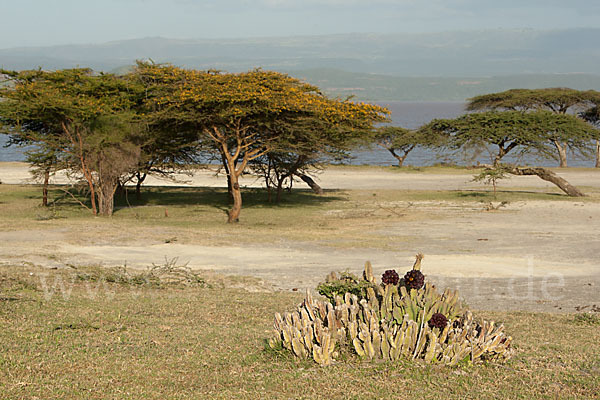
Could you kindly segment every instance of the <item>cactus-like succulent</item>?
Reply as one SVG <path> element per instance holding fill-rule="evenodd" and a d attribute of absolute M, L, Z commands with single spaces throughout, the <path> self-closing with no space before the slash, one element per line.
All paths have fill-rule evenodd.
<path fill-rule="evenodd" d="M 399 277 L 398 273 L 394 270 L 386 270 L 382 276 L 382 283 L 386 285 L 397 285 L 399 281 Z"/>
<path fill-rule="evenodd" d="M 423 285 L 423 275 L 419 271 L 422 255 L 418 255 L 414 268 L 406 275 L 413 280 L 405 279 L 405 286 L 395 286 L 392 271 L 386 271 L 383 278 L 384 286 L 376 285 L 370 264 L 366 264 L 364 278 L 359 283 L 366 284 L 359 293 L 331 294 L 331 302 L 314 300 L 308 290 L 305 299 L 294 312 L 275 313 L 274 336 L 268 342 L 273 349 L 285 349 L 299 358 L 311 358 L 322 366 L 331 365 L 339 355 L 337 350 L 352 349 L 361 358 L 369 360 L 378 359 L 395 361 L 402 357 L 409 359 L 421 359 L 428 363 L 441 363 L 447 365 L 455 365 L 462 361 L 474 362 L 479 359 L 500 360 L 508 358 L 512 353 L 510 346 L 512 339 L 503 332 L 505 326 L 486 321 L 476 322 L 471 313 L 458 303 L 458 293 L 446 289 L 442 295 L 429 283 Z M 333 277 L 330 282 L 339 282 L 338 277 Z"/>
<path fill-rule="evenodd" d="M 430 319 L 429 318 L 428 324 L 430 328 L 437 328 L 441 330 L 443 330 L 448 324 L 448 320 L 444 314 L 437 312 L 439 313 L 434 313 Z"/>
<path fill-rule="evenodd" d="M 404 283 L 407 288 L 417 290 L 421 289 L 424 285 L 424 276 L 420 270 L 414 270 L 414 269 L 407 272 L 404 277 Z"/>

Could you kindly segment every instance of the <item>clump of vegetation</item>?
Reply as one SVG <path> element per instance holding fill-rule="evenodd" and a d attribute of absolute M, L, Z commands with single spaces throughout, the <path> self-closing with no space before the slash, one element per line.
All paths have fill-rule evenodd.
<path fill-rule="evenodd" d="M 573 321 L 574 323 L 582 325 L 600 325 L 600 315 L 596 314 L 588 313 L 581 313 L 575 315 Z"/>
<path fill-rule="evenodd" d="M 78 280 L 95 282 L 103 280 L 110 283 L 145 286 L 160 287 L 171 285 L 207 286 L 205 279 L 197 272 L 190 269 L 187 265 L 177 265 L 178 258 L 165 259 L 165 263 L 158 265 L 154 264 L 145 271 L 136 271 L 128 270 L 126 266 L 110 267 L 90 267 L 78 272 L 76 276 Z"/>
<path fill-rule="evenodd" d="M 350 353 L 366 360 L 380 360 L 421 359 L 428 363 L 455 365 L 462 363 L 473 363 L 479 360 L 504 360 L 512 355 L 511 343 L 512 338 L 504 333 L 504 326 L 492 322 L 474 320 L 472 313 L 458 301 L 458 292 L 447 289 L 440 294 L 432 284 L 421 282 L 424 278 L 420 270 L 422 255 L 418 255 L 412 270 L 406 272 L 405 279 L 396 281 L 390 269 L 384 273 L 384 282 L 380 285 L 375 284 L 371 263 L 366 264 L 362 280 L 353 283 L 345 281 L 356 293 L 335 294 L 334 302 L 314 300 L 308 291 L 304 300 L 294 312 L 275 313 L 274 336 L 268 341 L 272 349 L 287 349 L 299 358 L 311 358 L 321 365 L 330 365 L 342 353 Z M 339 281 L 330 280 L 320 286 L 322 292 L 326 288 L 339 287 Z"/>
<path fill-rule="evenodd" d="M 477 182 L 482 182 L 487 185 L 492 185 L 493 189 L 494 198 L 496 197 L 497 189 L 497 185 L 498 181 L 508 178 L 509 169 L 502 165 L 498 165 L 491 168 L 486 168 L 478 174 L 474 176 L 472 181 Z"/>
<path fill-rule="evenodd" d="M 34 292 L 39 291 L 36 285 L 29 280 L 21 276 L 14 276 L 2 271 L 0 273 L 0 302 L 5 301 L 10 301 L 19 300 L 21 296 L 24 292 Z"/>
<path fill-rule="evenodd" d="M 346 292 L 355 295 L 361 299 L 367 297 L 367 288 L 375 288 L 376 284 L 366 279 L 361 279 L 355 275 L 349 272 L 342 272 L 338 278 L 335 272 L 331 272 L 327 277 L 325 282 L 321 283 L 317 286 L 317 291 L 331 302 L 334 303 L 337 296 L 343 296 Z"/>

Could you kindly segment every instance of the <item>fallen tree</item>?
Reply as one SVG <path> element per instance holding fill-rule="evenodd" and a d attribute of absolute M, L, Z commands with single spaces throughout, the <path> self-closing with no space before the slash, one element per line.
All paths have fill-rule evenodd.
<path fill-rule="evenodd" d="M 566 180 L 549 169 L 541 167 L 522 167 L 503 164 L 497 166 L 485 164 L 480 164 L 477 166 L 490 170 L 495 170 L 501 167 L 504 172 L 518 176 L 536 176 L 555 185 L 570 197 L 584 197 L 587 196 L 576 187 L 572 185 Z"/>
<path fill-rule="evenodd" d="M 456 150 L 471 151 L 491 150 L 496 147 L 497 153 L 492 155 L 492 165 L 478 165 L 491 170 L 501 169 L 506 173 L 519 176 L 534 175 L 554 184 L 569 196 L 578 197 L 585 196 L 582 192 L 550 170 L 542 167 L 516 166 L 506 166 L 500 162 L 509 153 L 531 153 L 541 155 L 548 154 L 548 137 L 558 131 L 563 132 L 564 137 L 579 138 L 586 135 L 590 140 L 600 137 L 600 131 L 589 124 L 574 116 L 563 114 L 555 114 L 548 111 L 523 112 L 518 111 L 490 111 L 478 113 L 467 114 L 454 119 L 436 119 L 419 129 L 424 134 L 430 133 L 447 136 L 446 147 Z"/>

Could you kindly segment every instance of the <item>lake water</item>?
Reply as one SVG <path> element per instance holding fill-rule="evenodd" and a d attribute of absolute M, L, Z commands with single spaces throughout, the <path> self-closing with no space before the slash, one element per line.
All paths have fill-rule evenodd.
<path fill-rule="evenodd" d="M 435 119 L 442 118 L 455 118 L 465 113 L 465 103 L 459 102 L 391 102 L 379 104 L 388 108 L 391 112 L 392 124 L 406 128 L 414 129 Z M 490 163 L 493 156 L 486 152 L 475 157 L 471 154 L 439 154 L 431 150 L 418 148 L 410 152 L 405 161 L 404 165 L 423 166 L 444 162 L 462 165 L 471 165 L 477 162 Z M 373 149 L 355 152 L 350 164 L 359 165 L 363 164 L 384 166 L 397 164 L 396 159 L 386 150 L 375 146 Z M 559 162 L 550 158 L 542 158 L 530 155 L 518 156 L 509 154 L 502 159 L 508 163 L 512 163 L 550 167 L 557 166 Z M 592 158 L 585 160 L 578 159 L 569 153 L 568 158 L 569 166 L 578 167 L 593 167 L 595 162 Z"/>
<path fill-rule="evenodd" d="M 392 124 L 411 129 L 416 128 L 437 118 L 454 118 L 464 113 L 465 103 L 459 102 L 390 102 L 379 104 L 388 108 L 391 112 Z M 471 164 L 477 161 L 490 163 L 490 154 L 482 154 L 474 159 L 468 158 L 466 154 L 438 154 L 434 151 L 422 149 L 415 149 L 407 157 L 404 165 L 424 166 L 442 162 L 462 164 Z M 357 165 L 363 164 L 374 165 L 395 165 L 396 161 L 387 150 L 374 146 L 373 149 L 367 149 L 353 153 L 354 158 L 346 163 Z M 4 146 L 7 140 L 7 136 L 0 134 L 0 161 L 24 161 L 22 149 L 12 147 L 6 148 Z M 526 156 L 520 160 L 507 156 L 504 161 L 541 166 L 557 166 L 557 161 L 550 159 L 541 159 L 530 156 Z M 569 159 L 569 166 L 595 166 L 592 159 L 585 160 L 575 159 L 572 155 Z"/>

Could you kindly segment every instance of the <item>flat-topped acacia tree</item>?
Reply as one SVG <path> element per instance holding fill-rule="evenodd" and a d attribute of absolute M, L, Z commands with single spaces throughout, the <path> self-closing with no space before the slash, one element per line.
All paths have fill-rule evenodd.
<path fill-rule="evenodd" d="M 600 106 L 594 106 L 578 114 L 583 119 L 597 127 L 600 127 Z M 596 168 L 600 168 L 600 140 L 596 140 L 595 159 L 596 157 L 595 166 Z"/>
<path fill-rule="evenodd" d="M 562 114 L 557 114 L 547 111 L 524 112 L 520 111 L 488 111 L 478 113 L 466 114 L 454 119 L 440 119 L 434 120 L 419 129 L 424 134 L 443 135 L 447 136 L 447 146 L 456 149 L 467 149 L 494 146 L 498 149 L 491 168 L 500 167 L 501 160 L 510 152 L 525 152 L 546 154 L 549 143 L 548 137 L 553 135 L 557 131 L 562 132 L 562 138 L 567 144 L 579 142 L 583 136 L 589 140 L 600 138 L 600 132 L 589 124 L 572 115 Z M 536 175 L 543 179 L 553 183 L 570 196 L 584 196 L 581 192 L 566 181 L 549 170 L 544 168 L 533 168 L 505 167 L 504 171 L 517 175 Z"/>
<path fill-rule="evenodd" d="M 546 88 L 542 89 L 513 89 L 502 92 L 487 94 L 470 98 L 466 109 L 470 111 L 503 110 L 522 111 L 545 110 L 561 115 L 569 113 L 573 114 L 582 111 L 600 103 L 600 92 L 592 90 L 583 91 L 567 88 Z M 567 167 L 567 148 L 585 155 L 589 154 L 591 144 L 589 135 L 583 135 L 579 137 L 575 137 L 568 132 L 559 129 L 548 133 L 547 139 L 554 146 L 561 167 Z"/>
<path fill-rule="evenodd" d="M 0 88 L 0 122 L 4 131 L 23 143 L 34 144 L 39 148 L 38 156 L 46 162 L 50 162 L 54 153 L 72 171 L 81 173 L 89 186 L 92 213 L 110 216 L 113 212 L 113 199 L 120 177 L 129 172 L 137 165 L 141 145 L 144 140 L 144 127 L 134 109 L 142 93 L 134 88 L 131 83 L 110 74 L 94 75 L 90 69 L 67 69 L 56 71 L 24 71 L 20 72 L 2 71 L 11 83 Z"/>
<path fill-rule="evenodd" d="M 200 145 L 212 144 L 213 152 L 221 159 L 228 178 L 228 183 L 234 203 L 228 214 L 228 223 L 237 222 L 242 208 L 242 196 L 239 179 L 251 161 L 268 153 L 271 149 L 278 148 L 278 141 L 289 140 L 290 131 L 281 128 L 286 124 L 293 124 L 295 120 L 313 118 L 339 134 L 349 133 L 356 130 L 366 131 L 372 128 L 374 122 L 384 121 L 386 110 L 378 106 L 329 99 L 320 93 L 318 88 L 281 73 L 259 70 L 233 74 L 214 71 L 189 70 L 168 65 L 159 65 L 139 63 L 133 75 L 148 87 L 147 107 L 151 124 L 168 126 L 179 131 L 194 132 Z"/>
<path fill-rule="evenodd" d="M 405 160 L 410 152 L 419 146 L 426 147 L 438 147 L 442 145 L 445 137 L 441 136 L 432 131 L 411 130 L 397 126 L 383 126 L 374 130 L 372 137 L 373 142 L 389 151 L 393 157 L 397 159 L 398 167 L 402 167 Z"/>

